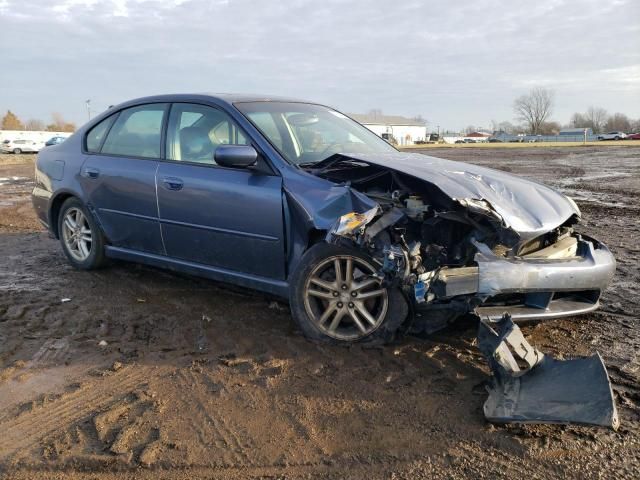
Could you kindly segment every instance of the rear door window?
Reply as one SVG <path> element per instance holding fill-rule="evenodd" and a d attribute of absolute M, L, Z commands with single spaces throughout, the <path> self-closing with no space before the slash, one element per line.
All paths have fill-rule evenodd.
<path fill-rule="evenodd" d="M 167 104 L 150 104 L 122 110 L 108 134 L 101 151 L 104 154 L 108 154 L 147 158 L 160 158 L 161 152 L 161 136 L 163 120 Z"/>

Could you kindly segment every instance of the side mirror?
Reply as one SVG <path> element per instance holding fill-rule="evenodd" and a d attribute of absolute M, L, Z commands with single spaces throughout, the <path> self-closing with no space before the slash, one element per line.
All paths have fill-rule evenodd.
<path fill-rule="evenodd" d="M 224 167 L 237 168 L 248 168 L 257 164 L 258 153 L 252 146 L 242 145 L 219 145 L 214 152 L 214 159 L 216 163 Z"/>

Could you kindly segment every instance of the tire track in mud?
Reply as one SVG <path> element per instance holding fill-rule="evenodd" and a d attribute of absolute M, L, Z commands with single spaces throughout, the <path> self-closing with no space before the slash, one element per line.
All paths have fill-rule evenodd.
<path fill-rule="evenodd" d="M 189 397 L 192 401 L 187 403 L 188 407 L 192 407 L 205 421 L 199 424 L 194 417 L 190 416 L 189 420 L 192 426 L 198 433 L 199 440 L 204 447 L 212 445 L 207 439 L 212 437 L 215 446 L 222 449 L 232 457 L 233 466 L 242 465 L 254 465 L 254 463 L 247 453 L 246 448 L 242 445 L 238 436 L 228 424 L 222 416 L 211 415 L 207 408 L 207 399 L 202 396 L 198 389 L 191 387 Z M 189 385 L 205 386 L 203 382 L 192 372 L 187 372 L 181 371 L 178 375 L 182 381 Z M 249 449 L 254 450 L 253 441 L 248 437 L 246 442 Z M 211 429 L 204 429 L 205 425 L 211 426 Z"/>
<path fill-rule="evenodd" d="M 94 412 L 113 402 L 114 397 L 125 395 L 132 389 L 144 381 L 147 377 L 146 369 L 131 366 L 121 372 L 105 378 L 105 384 L 89 385 L 74 392 L 63 395 L 52 403 L 32 411 L 23 413 L 13 418 L 0 422 L 0 460 L 6 460 L 21 450 L 32 446 L 53 433 L 68 428 L 70 424 L 74 423 L 88 416 Z"/>

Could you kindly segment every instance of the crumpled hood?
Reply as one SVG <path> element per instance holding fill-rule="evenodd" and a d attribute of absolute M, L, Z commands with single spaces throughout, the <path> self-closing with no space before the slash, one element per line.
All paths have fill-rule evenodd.
<path fill-rule="evenodd" d="M 455 200 L 473 199 L 487 201 L 504 221 L 506 226 L 517 232 L 524 241 L 534 238 L 561 225 L 573 215 L 581 215 L 573 202 L 566 196 L 542 184 L 497 170 L 466 163 L 447 160 L 420 154 L 399 152 L 387 154 L 342 154 L 343 156 L 394 170 L 431 183 L 448 196 Z"/>

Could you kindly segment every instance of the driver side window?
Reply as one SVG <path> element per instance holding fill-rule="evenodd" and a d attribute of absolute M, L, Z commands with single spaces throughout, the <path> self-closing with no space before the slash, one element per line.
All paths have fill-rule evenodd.
<path fill-rule="evenodd" d="M 215 108 L 194 104 L 183 104 L 177 103 L 172 106 L 168 124 L 166 153 L 167 159 L 215 165 L 214 152 L 219 145 L 249 145 L 248 139 L 231 118 L 224 112 Z"/>

